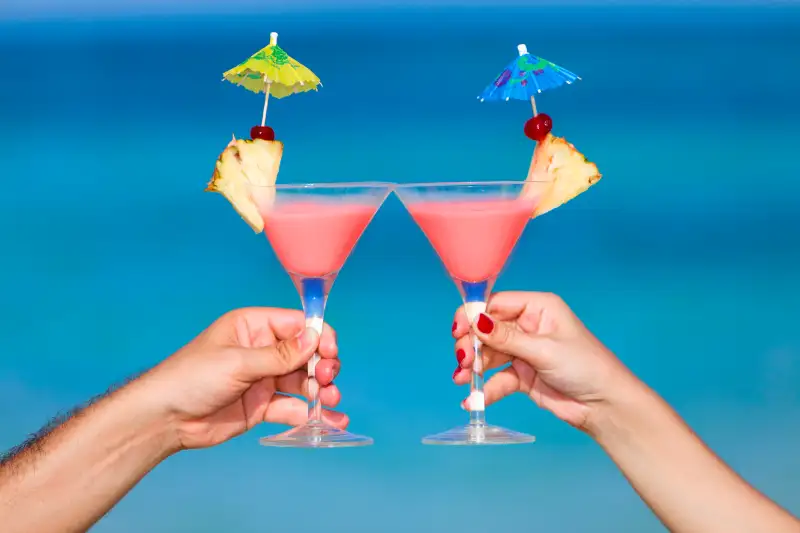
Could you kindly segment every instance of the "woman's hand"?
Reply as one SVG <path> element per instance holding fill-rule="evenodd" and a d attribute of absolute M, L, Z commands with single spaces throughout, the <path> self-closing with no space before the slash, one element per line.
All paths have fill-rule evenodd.
<path fill-rule="evenodd" d="M 506 292 L 494 294 L 489 300 L 486 314 L 481 314 L 474 324 L 470 324 L 463 307 L 456 312 L 452 335 L 456 338 L 456 355 L 459 365 L 453 376 L 455 383 L 462 385 L 470 382 L 474 353 L 469 333 L 473 331 L 482 342 L 483 365 L 486 370 L 510 364 L 486 381 L 484 392 L 487 405 L 516 392 L 523 392 L 539 405 L 575 427 L 588 430 L 597 407 L 608 401 L 620 385 L 637 381 L 627 369 L 582 323 L 559 297 L 553 294 L 530 292 Z M 463 406 L 469 408 L 465 399 Z"/>

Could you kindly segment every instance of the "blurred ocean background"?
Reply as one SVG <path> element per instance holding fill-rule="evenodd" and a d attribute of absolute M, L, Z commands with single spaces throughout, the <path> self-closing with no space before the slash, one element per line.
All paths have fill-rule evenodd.
<path fill-rule="evenodd" d="M 251 305 L 298 307 L 298 297 L 262 235 L 254 235 L 221 196 L 203 193 L 216 157 L 232 135 L 245 136 L 259 120 L 263 98 L 221 81 L 221 73 L 268 43 L 270 30 L 280 32 L 280 45 L 322 77 L 322 90 L 270 103 L 270 122 L 285 145 L 280 182 L 524 179 L 534 145 L 521 133 L 531 107 L 522 102 L 479 104 L 475 97 L 515 55 L 517 43 L 581 75 L 584 81 L 540 96 L 538 108 L 554 117 L 554 133 L 565 136 L 598 165 L 605 178 L 585 195 L 530 225 L 496 288 L 556 291 L 633 370 L 669 400 L 709 444 L 752 483 L 795 513 L 800 512 L 800 170 L 800 69 L 800 7 L 778 7 L 609 7 L 323 9 L 255 9 L 240 14 L 46 17 L 0 19 L 0 155 L 4 187 L 0 204 L 0 449 L 12 447 L 52 417 L 171 354 L 226 310 Z M 338 381 L 353 430 L 376 438 L 372 448 L 335 451 L 270 450 L 257 445 L 257 438 L 278 429 L 265 426 L 216 449 L 180 454 L 159 467 L 95 528 L 98 533 L 187 533 L 268 531 L 373 533 L 461 531 L 655 532 L 664 531 L 594 442 L 519 396 L 488 409 L 490 422 L 538 435 L 536 445 L 480 449 L 422 447 L 420 437 L 465 422 L 459 403 L 466 393 L 449 380 L 456 363 L 449 331 L 459 297 L 430 247 L 395 197 L 391 196 L 358 245 L 331 293 L 327 318 L 339 331 L 343 369 Z"/>

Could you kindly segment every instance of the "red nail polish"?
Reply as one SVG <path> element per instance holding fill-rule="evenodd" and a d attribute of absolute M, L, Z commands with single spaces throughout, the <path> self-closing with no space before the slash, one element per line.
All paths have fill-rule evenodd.
<path fill-rule="evenodd" d="M 454 321 L 452 325 L 452 327 L 451 331 L 454 332 L 455 332 L 458 326 L 457 322 Z"/>
<path fill-rule="evenodd" d="M 464 350 L 462 349 L 458 349 L 456 353 L 456 357 L 459 364 L 462 362 L 466 355 Z"/>
<path fill-rule="evenodd" d="M 454 372 L 452 376 L 453 381 L 454 380 L 461 370 L 461 369 L 459 366 Z"/>
<path fill-rule="evenodd" d="M 477 328 L 481 333 L 489 335 L 493 331 L 494 327 L 493 321 L 485 314 L 481 313 L 479 316 L 477 323 Z"/>

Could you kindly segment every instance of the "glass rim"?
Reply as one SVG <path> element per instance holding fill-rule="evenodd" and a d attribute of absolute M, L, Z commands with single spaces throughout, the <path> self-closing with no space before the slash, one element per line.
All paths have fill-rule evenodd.
<path fill-rule="evenodd" d="M 498 186 L 515 185 L 523 185 L 527 183 L 549 183 L 552 181 L 539 179 L 527 180 L 512 180 L 490 181 L 472 181 L 450 182 L 422 182 L 398 184 L 393 185 L 395 189 L 408 188 L 440 187 L 455 186 L 479 186 L 494 185 Z"/>
<path fill-rule="evenodd" d="M 337 189 L 355 189 L 357 188 L 370 189 L 386 188 L 390 190 L 394 188 L 397 184 L 389 182 L 379 182 L 375 181 L 365 182 L 340 182 L 318 183 L 284 184 L 263 185 L 255 184 L 247 180 L 248 185 L 256 188 L 282 190 L 314 190 Z"/>

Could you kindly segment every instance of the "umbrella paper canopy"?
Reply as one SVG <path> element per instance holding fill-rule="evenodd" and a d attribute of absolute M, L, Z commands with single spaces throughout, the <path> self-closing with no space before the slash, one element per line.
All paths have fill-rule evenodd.
<path fill-rule="evenodd" d="M 527 48 L 524 44 L 518 46 L 519 57 L 512 61 L 494 81 L 486 87 L 478 98 L 482 101 L 519 100 L 531 100 L 534 106 L 535 115 L 535 95 L 549 89 L 556 88 L 564 84 L 569 84 L 580 79 L 577 75 L 547 60 L 528 53 Z"/>
<path fill-rule="evenodd" d="M 282 98 L 293 94 L 316 90 L 321 84 L 320 79 L 309 69 L 288 55 L 277 43 L 278 34 L 274 31 L 270 36 L 270 44 L 257 52 L 246 60 L 223 74 L 225 80 L 257 93 L 265 93 L 265 102 L 261 125 L 265 125 L 267 107 L 270 95 L 276 98 Z"/>
<path fill-rule="evenodd" d="M 278 99 L 292 94 L 314 90 L 321 84 L 319 78 L 309 69 L 288 55 L 282 48 L 277 45 L 277 33 L 272 33 L 270 45 L 260 50 L 240 64 L 224 73 L 224 79 L 256 93 L 268 93 Z"/>

